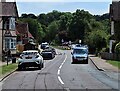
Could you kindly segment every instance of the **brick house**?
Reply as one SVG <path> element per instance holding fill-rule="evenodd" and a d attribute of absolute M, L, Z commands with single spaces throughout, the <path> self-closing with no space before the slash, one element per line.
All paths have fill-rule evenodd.
<path fill-rule="evenodd" d="M 111 27 L 111 36 L 112 36 L 110 40 L 110 48 L 109 52 L 112 53 L 112 46 L 115 41 L 115 37 L 114 39 L 115 35 L 114 36 L 115 32 L 115 29 L 116 31 L 115 26 L 116 22 L 120 22 L 120 1 L 113 1 L 111 5 L 110 3 L 110 13 Z"/>
<path fill-rule="evenodd" d="M 0 2 L 0 9 L 3 9 L 1 10 L 0 11 L 0 55 L 2 54 L 2 50 L 10 49 L 12 53 L 14 53 L 16 49 L 16 36 L 17 38 L 16 33 L 15 31 L 16 29 L 15 25 L 16 26 L 15 24 L 17 16 L 18 18 L 18 13 L 17 9 L 16 2 Z"/>
<path fill-rule="evenodd" d="M 29 33 L 28 23 L 16 23 L 16 28 L 17 40 L 17 44 L 27 44 L 31 39 L 33 42 L 34 38 L 30 32 Z"/>

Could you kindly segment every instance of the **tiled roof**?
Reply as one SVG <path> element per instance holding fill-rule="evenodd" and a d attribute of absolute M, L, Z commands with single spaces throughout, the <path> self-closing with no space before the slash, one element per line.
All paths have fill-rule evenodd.
<path fill-rule="evenodd" d="M 15 2 L 0 2 L 0 16 L 11 16 L 18 17 L 18 14 L 17 7 Z"/>
<path fill-rule="evenodd" d="M 7 37 L 16 37 L 17 36 L 15 31 L 11 31 L 7 30 L 4 32 L 4 36 Z"/>
<path fill-rule="evenodd" d="M 26 23 L 16 23 L 16 34 L 19 35 L 23 35 L 23 37 L 26 33 L 27 37 L 32 38 L 34 38 L 30 32 L 28 30 L 28 24 Z"/>
<path fill-rule="evenodd" d="M 30 32 L 28 30 L 28 36 L 29 38 L 33 38 L 34 40 L 34 38 Z"/>
<path fill-rule="evenodd" d="M 26 23 L 16 23 L 16 31 L 17 29 L 16 33 L 19 34 L 24 34 L 28 33 L 28 24 Z"/>

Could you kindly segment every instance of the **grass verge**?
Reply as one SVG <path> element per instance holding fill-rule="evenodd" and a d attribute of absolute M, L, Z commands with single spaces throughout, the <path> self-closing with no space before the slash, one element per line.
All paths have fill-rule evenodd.
<path fill-rule="evenodd" d="M 120 70 L 120 61 L 112 60 L 108 60 L 107 62 L 114 66 L 118 67 Z"/>
<path fill-rule="evenodd" d="M 6 65 L 0 66 L 0 72 L 1 70 L 0 74 L 0 78 L 3 76 L 8 74 L 17 68 L 17 63 L 13 63 L 11 64 L 7 65 L 9 66 Z"/>

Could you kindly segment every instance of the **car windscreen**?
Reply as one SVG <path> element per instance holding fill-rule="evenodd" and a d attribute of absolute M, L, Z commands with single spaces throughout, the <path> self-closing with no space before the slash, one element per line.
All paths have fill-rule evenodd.
<path fill-rule="evenodd" d="M 87 52 L 88 54 L 87 49 L 74 49 L 73 52 L 73 54 L 87 54 Z"/>

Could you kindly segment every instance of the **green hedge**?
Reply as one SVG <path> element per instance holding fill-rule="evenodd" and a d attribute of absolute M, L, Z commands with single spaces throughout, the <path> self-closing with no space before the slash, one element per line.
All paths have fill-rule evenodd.
<path fill-rule="evenodd" d="M 120 42 L 116 44 L 115 49 L 115 53 L 120 54 Z"/>

